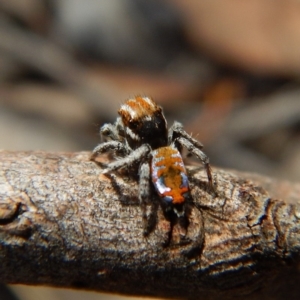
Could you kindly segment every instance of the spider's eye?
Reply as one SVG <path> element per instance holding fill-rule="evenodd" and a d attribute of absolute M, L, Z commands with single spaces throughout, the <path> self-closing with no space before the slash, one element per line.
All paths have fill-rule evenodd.
<path fill-rule="evenodd" d="M 138 128 L 139 124 L 137 121 L 130 121 L 129 123 L 129 127 L 132 129 L 134 129 Z"/>

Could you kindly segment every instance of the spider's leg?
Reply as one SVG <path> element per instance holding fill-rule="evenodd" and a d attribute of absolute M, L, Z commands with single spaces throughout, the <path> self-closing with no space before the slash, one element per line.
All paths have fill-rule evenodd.
<path fill-rule="evenodd" d="M 145 236 L 149 234 L 149 229 L 146 211 L 146 204 L 149 199 L 151 194 L 150 179 L 150 166 L 148 161 L 144 161 L 140 166 L 139 171 L 139 198 L 142 211 L 143 224 L 144 230 L 144 234 Z"/>
<path fill-rule="evenodd" d="M 206 170 L 208 181 L 209 188 L 212 192 L 214 190 L 211 168 L 209 163 L 209 159 L 207 155 L 193 144 L 192 142 L 187 139 L 183 137 L 180 137 L 176 139 L 173 144 L 176 146 L 177 143 L 181 146 L 186 148 L 187 150 L 198 158 L 200 159 Z"/>
<path fill-rule="evenodd" d="M 168 139 L 170 145 L 176 138 L 180 138 L 181 137 L 188 141 L 192 144 L 197 148 L 199 149 L 203 149 L 203 144 L 198 141 L 191 136 L 183 129 L 183 125 L 180 123 L 176 121 L 175 121 L 169 130 Z"/>
<path fill-rule="evenodd" d="M 102 143 L 95 147 L 90 158 L 90 160 L 94 161 L 99 154 L 112 150 L 119 154 L 127 154 L 128 150 L 126 147 L 126 145 L 120 142 L 116 141 L 107 141 L 109 142 Z"/>
<path fill-rule="evenodd" d="M 140 147 L 134 151 L 129 154 L 129 155 L 125 157 L 115 161 L 109 164 L 108 165 L 102 172 L 103 174 L 106 173 L 125 167 L 129 167 L 133 165 L 137 162 L 142 161 L 148 156 L 151 150 L 150 146 L 147 144 L 145 144 Z M 120 145 L 124 146 L 123 144 Z"/>

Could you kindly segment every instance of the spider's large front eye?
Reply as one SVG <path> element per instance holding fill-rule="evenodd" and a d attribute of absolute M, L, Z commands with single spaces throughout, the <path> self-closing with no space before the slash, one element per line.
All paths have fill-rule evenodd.
<path fill-rule="evenodd" d="M 129 127 L 132 129 L 137 129 L 139 126 L 139 122 L 137 121 L 131 120 L 129 123 Z"/>

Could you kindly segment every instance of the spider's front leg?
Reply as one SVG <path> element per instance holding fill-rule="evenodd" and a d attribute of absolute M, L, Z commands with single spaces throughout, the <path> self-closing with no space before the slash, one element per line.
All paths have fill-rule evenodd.
<path fill-rule="evenodd" d="M 183 129 L 183 125 L 180 122 L 176 121 L 175 121 L 169 130 L 168 137 L 169 144 L 170 144 L 176 139 L 181 137 L 188 141 L 197 148 L 199 149 L 203 149 L 203 144 L 199 142 L 199 141 L 195 139 L 190 135 Z"/>
<path fill-rule="evenodd" d="M 111 172 L 124 167 L 129 167 L 135 164 L 140 163 L 139 170 L 139 198 L 142 211 L 144 234 L 145 236 L 148 235 L 151 230 L 151 225 L 148 221 L 147 217 L 146 208 L 147 201 L 149 200 L 151 194 L 150 175 L 150 171 L 149 156 L 151 149 L 149 145 L 145 144 L 129 154 L 123 158 L 109 164 L 103 171 L 104 174 Z"/>
<path fill-rule="evenodd" d="M 215 189 L 213 184 L 211 168 L 209 163 L 209 159 L 208 156 L 193 143 L 189 140 L 184 137 L 179 137 L 175 139 L 174 143 L 175 145 L 178 144 L 182 147 L 185 147 L 188 151 L 189 152 L 199 158 L 204 166 L 207 174 L 208 182 L 208 186 L 210 191 L 214 191 Z"/>
<path fill-rule="evenodd" d="M 114 171 L 118 169 L 126 167 L 130 167 L 144 160 L 149 154 L 151 150 L 150 146 L 147 144 L 143 145 L 132 152 L 127 156 L 113 162 L 107 165 L 107 166 L 102 172 L 103 174 Z M 121 145 L 125 146 L 122 144 L 121 144 Z"/>
<path fill-rule="evenodd" d="M 119 155 L 124 156 L 129 153 L 128 147 L 127 149 L 126 144 L 124 144 L 118 141 L 109 141 L 98 145 L 98 146 L 95 147 L 90 158 L 91 161 L 95 161 L 95 160 L 99 154 L 104 153 L 108 151 L 113 151 Z"/>

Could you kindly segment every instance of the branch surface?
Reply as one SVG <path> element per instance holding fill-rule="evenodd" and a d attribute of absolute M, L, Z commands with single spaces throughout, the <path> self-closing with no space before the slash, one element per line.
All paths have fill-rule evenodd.
<path fill-rule="evenodd" d="M 88 289 L 133 295 L 195 299 L 203 298 L 208 299 L 255 299 L 300 299 L 299 275 L 300 219 L 300 209 L 297 203 L 300 197 L 300 184 L 277 181 L 267 177 L 212 168 L 216 185 L 217 195 L 207 190 L 207 179 L 203 168 L 188 167 L 193 202 L 188 209 L 189 224 L 186 231 L 176 221 L 172 231 L 170 223 L 155 198 L 149 208 L 149 213 L 154 212 L 154 228 L 147 238 L 143 236 L 143 224 L 138 199 L 137 181 L 123 172 L 109 178 L 101 174 L 101 168 L 89 160 L 90 152 L 75 153 L 18 152 L 1 151 L 0 159 L 0 281 L 7 283 L 38 284 Z"/>

